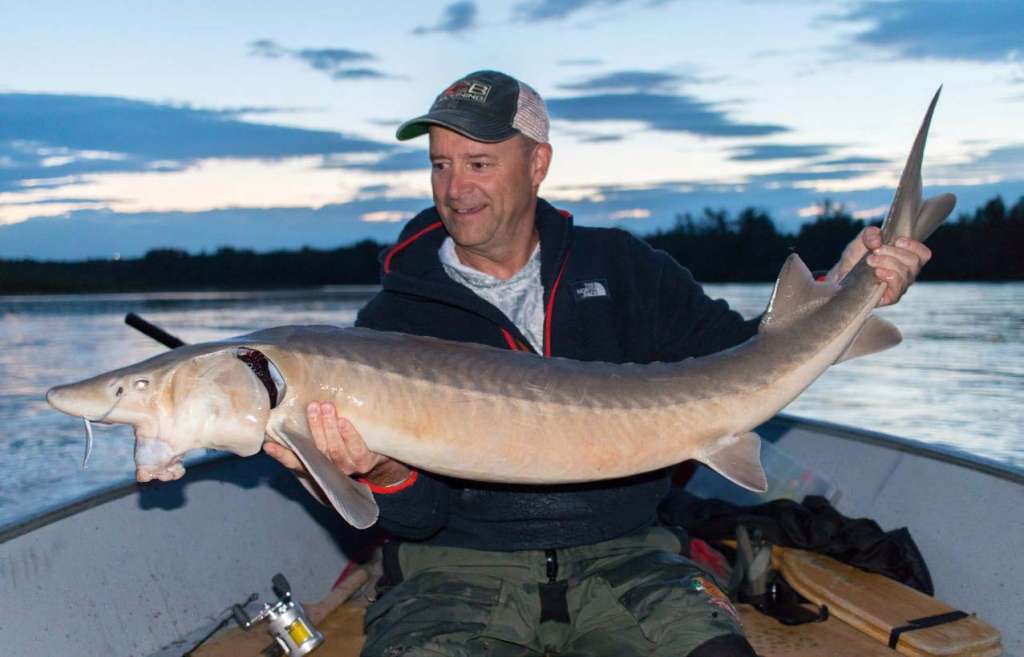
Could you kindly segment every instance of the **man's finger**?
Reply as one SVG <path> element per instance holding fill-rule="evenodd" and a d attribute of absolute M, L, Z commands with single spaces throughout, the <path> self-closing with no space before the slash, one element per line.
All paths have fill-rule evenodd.
<path fill-rule="evenodd" d="M 327 441 L 321 416 L 319 403 L 312 402 L 307 405 L 306 414 L 307 422 L 316 448 L 327 455 Z"/>
<path fill-rule="evenodd" d="M 873 267 L 876 277 L 881 281 L 885 283 L 887 287 L 878 305 L 890 305 L 898 301 L 905 292 L 912 280 L 909 270 L 902 262 L 889 256 L 870 255 L 867 262 Z"/>
<path fill-rule="evenodd" d="M 862 230 L 861 237 L 862 242 L 868 250 L 874 250 L 882 246 L 881 231 L 878 227 L 873 226 L 869 226 Z"/>
<path fill-rule="evenodd" d="M 338 425 L 340 433 L 345 442 L 349 456 L 356 468 L 359 474 L 364 474 L 373 468 L 380 459 L 369 450 L 361 435 L 346 418 L 338 418 Z"/>
<path fill-rule="evenodd" d="M 322 402 L 319 412 L 327 445 L 326 454 L 344 473 L 350 475 L 355 473 L 357 469 L 350 455 L 345 441 L 340 433 L 338 420 L 333 402 Z"/>
<path fill-rule="evenodd" d="M 932 256 L 932 251 L 923 243 L 907 238 L 899 238 L 896 242 L 896 247 L 914 253 L 922 266 L 928 262 Z"/>
<path fill-rule="evenodd" d="M 263 446 L 263 451 L 283 465 L 286 469 L 304 473 L 305 469 L 301 462 L 291 451 L 291 450 L 272 442 L 265 442 Z"/>
<path fill-rule="evenodd" d="M 873 257 L 881 257 L 887 262 L 894 264 L 901 263 L 906 272 L 912 276 L 919 272 L 923 264 L 922 259 L 918 252 L 907 248 L 902 248 L 890 246 L 882 246 L 874 252 Z"/>
<path fill-rule="evenodd" d="M 879 277 L 889 281 L 889 276 L 883 274 L 890 272 L 894 273 L 902 280 L 910 280 L 915 271 L 919 269 L 919 263 L 914 255 L 904 256 L 890 255 L 889 252 L 881 252 L 888 247 L 883 247 L 868 257 L 868 264 L 874 268 Z M 907 260 L 910 260 L 912 264 L 908 264 Z"/>

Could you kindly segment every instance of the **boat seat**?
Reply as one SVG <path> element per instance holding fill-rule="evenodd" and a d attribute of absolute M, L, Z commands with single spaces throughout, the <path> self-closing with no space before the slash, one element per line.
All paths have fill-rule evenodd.
<path fill-rule="evenodd" d="M 796 549 L 778 548 L 772 558 L 788 583 L 799 593 L 816 605 L 827 605 L 832 618 L 841 620 L 884 646 L 893 646 L 898 653 L 915 657 L 996 657 L 1002 653 L 1000 632 L 975 616 L 957 610 L 937 599 L 883 576 L 858 569 L 821 554 Z"/>

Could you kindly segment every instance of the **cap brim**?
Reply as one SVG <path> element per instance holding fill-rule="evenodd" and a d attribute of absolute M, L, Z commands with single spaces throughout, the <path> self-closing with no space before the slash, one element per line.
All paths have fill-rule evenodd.
<path fill-rule="evenodd" d="M 408 140 L 427 133 L 431 125 L 437 125 L 454 131 L 472 140 L 489 143 L 495 143 L 507 140 L 520 132 L 502 121 L 489 121 L 476 114 L 451 110 L 436 110 L 427 114 L 407 121 L 400 126 L 396 132 L 396 138 L 400 141 Z"/>

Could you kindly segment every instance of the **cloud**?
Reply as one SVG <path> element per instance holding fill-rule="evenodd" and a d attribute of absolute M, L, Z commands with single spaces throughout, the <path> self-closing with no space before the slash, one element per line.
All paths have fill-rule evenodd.
<path fill-rule="evenodd" d="M 362 68 L 340 69 L 332 72 L 331 77 L 336 80 L 369 79 L 381 79 L 390 77 L 373 68 Z"/>
<path fill-rule="evenodd" d="M 910 0 L 878 1 L 872 0 L 859 3 L 838 20 L 869 23 L 870 27 L 854 36 L 855 41 L 866 46 L 890 48 L 903 58 L 984 61 L 1020 60 L 1022 53 L 1022 26 L 1024 22 L 1024 4 L 1017 0 L 989 0 L 982 2 L 947 0 Z"/>
<path fill-rule="evenodd" d="M 684 94 L 679 95 L 635 93 L 631 94 L 603 94 L 547 99 L 546 103 L 552 118 L 573 122 L 616 121 L 637 121 L 654 130 L 689 133 L 701 136 L 721 137 L 734 136 L 762 136 L 788 131 L 786 127 L 780 125 L 744 123 L 734 121 L 724 112 L 717 109 L 714 105 Z"/>
<path fill-rule="evenodd" d="M 622 0 L 531 0 L 518 4 L 515 9 L 515 16 L 521 20 L 531 22 L 563 19 L 580 10 L 594 6 L 612 6 L 620 4 Z"/>
<path fill-rule="evenodd" d="M 779 172 L 763 174 L 750 175 L 749 180 L 754 183 L 768 184 L 773 183 L 783 183 L 792 184 L 831 180 L 849 180 L 864 177 L 865 171 L 857 169 L 837 169 L 815 170 L 800 170 Z"/>
<path fill-rule="evenodd" d="M 964 180 L 964 179 L 1001 180 L 1024 179 L 1024 144 L 1019 143 L 995 148 L 978 155 L 966 162 L 932 167 L 925 171 L 925 175 L 943 179 Z"/>
<path fill-rule="evenodd" d="M 611 143 L 621 141 L 624 139 L 623 135 L 611 134 L 591 134 L 589 135 L 581 136 L 578 140 L 582 143 Z"/>
<path fill-rule="evenodd" d="M 249 43 L 249 55 L 257 57 L 272 59 L 291 58 L 302 62 L 316 71 L 328 74 L 334 80 L 350 80 L 391 77 L 378 70 L 364 66 L 355 66 L 355 64 L 377 60 L 373 53 L 342 48 L 302 49 L 288 49 L 269 39 L 259 39 Z"/>
<path fill-rule="evenodd" d="M 827 160 L 817 163 L 823 165 L 833 165 L 837 166 L 858 165 L 885 164 L 889 163 L 889 160 L 882 158 L 866 156 L 856 156 L 851 156 Z"/>
<path fill-rule="evenodd" d="M 303 49 L 295 51 L 288 51 L 292 56 L 305 62 L 313 68 L 319 71 L 333 72 L 353 62 L 371 60 L 375 58 L 370 53 L 345 49 Z"/>
<path fill-rule="evenodd" d="M 256 250 L 295 249 L 308 245 L 318 248 L 331 248 L 369 238 L 382 242 L 394 242 L 400 229 L 392 220 L 400 215 L 409 216 L 430 205 L 429 198 L 362 199 L 343 204 L 331 204 L 318 209 L 302 208 L 233 208 L 196 212 L 115 213 L 102 210 L 80 210 L 63 217 L 34 218 L 23 222 L 0 227 L 0 259 L 30 258 L 44 260 L 78 260 L 90 258 L 108 258 L 117 252 L 123 257 L 137 257 L 154 248 L 173 248 L 192 252 L 213 251 L 223 246 Z"/>
<path fill-rule="evenodd" d="M 373 223 L 376 222 L 386 222 L 393 223 L 402 221 L 406 221 L 415 215 L 411 212 L 405 212 L 393 210 L 384 210 L 365 213 L 359 217 L 361 221 Z"/>
<path fill-rule="evenodd" d="M 556 63 L 561 66 L 580 66 L 584 67 L 593 66 L 597 66 L 603 64 L 603 60 L 592 58 L 577 58 L 573 59 L 566 59 L 560 60 Z"/>
<path fill-rule="evenodd" d="M 429 156 L 425 150 L 398 150 L 385 154 L 371 162 L 364 162 L 344 163 L 336 165 L 324 165 L 330 168 L 338 168 L 377 172 L 401 172 L 423 170 L 430 168 Z"/>
<path fill-rule="evenodd" d="M 61 187 L 86 175 L 121 172 L 177 171 L 205 158 L 278 159 L 297 156 L 389 152 L 393 146 L 340 133 L 247 122 L 240 118 L 244 111 L 229 109 L 206 109 L 113 97 L 12 93 L 0 95 L 0 190 Z"/>
<path fill-rule="evenodd" d="M 733 149 L 737 153 L 729 158 L 734 161 L 758 161 L 811 158 L 820 157 L 829 154 L 835 146 L 828 144 L 757 144 L 740 146 Z"/>
<path fill-rule="evenodd" d="M 631 209 L 621 210 L 613 212 L 608 215 L 608 218 L 613 221 L 618 221 L 626 219 L 648 219 L 651 215 L 650 209 L 642 208 L 633 208 Z"/>
<path fill-rule="evenodd" d="M 574 91 L 596 91 L 641 92 L 666 91 L 676 87 L 680 82 L 693 81 L 693 77 L 667 72 L 631 70 L 621 70 L 591 77 L 578 82 L 560 84 L 558 88 Z"/>
<path fill-rule="evenodd" d="M 272 59 L 276 59 L 289 54 L 273 41 L 268 39 L 259 39 L 249 43 L 250 55 Z"/>
<path fill-rule="evenodd" d="M 418 35 L 437 33 L 458 34 L 476 26 L 478 11 L 474 1 L 460 1 L 448 5 L 437 23 L 432 27 L 421 26 L 414 29 L 412 33 Z"/>
<path fill-rule="evenodd" d="M 660 6 L 672 0 L 648 0 L 644 3 L 637 0 L 528 0 L 518 4 L 515 8 L 513 14 L 514 18 L 528 22 L 540 22 L 565 19 L 574 14 L 592 8 L 608 8 L 626 4 L 643 4 L 647 6 Z"/>

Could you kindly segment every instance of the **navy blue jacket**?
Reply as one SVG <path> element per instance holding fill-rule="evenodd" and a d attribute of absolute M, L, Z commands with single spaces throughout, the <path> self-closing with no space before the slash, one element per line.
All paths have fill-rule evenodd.
<path fill-rule="evenodd" d="M 572 217 L 540 199 L 535 217 L 540 236 L 545 308 L 544 355 L 614 363 L 672 361 L 709 354 L 740 343 L 756 333 L 757 320 L 745 321 L 723 301 L 710 299 L 687 271 L 668 255 L 621 230 L 572 226 Z M 380 527 L 398 537 L 469 548 L 497 550 L 562 548 L 610 539 L 654 523 L 657 505 L 670 489 L 670 471 L 666 469 L 623 479 L 576 485 L 533 487 L 472 482 L 418 472 L 410 485 L 374 490 L 381 512 Z M 410 220 L 396 245 L 382 255 L 382 289 L 359 313 L 356 325 L 500 347 L 531 350 L 528 341 L 502 312 L 449 278 L 440 263 L 437 252 L 447 234 L 434 207 Z"/>

